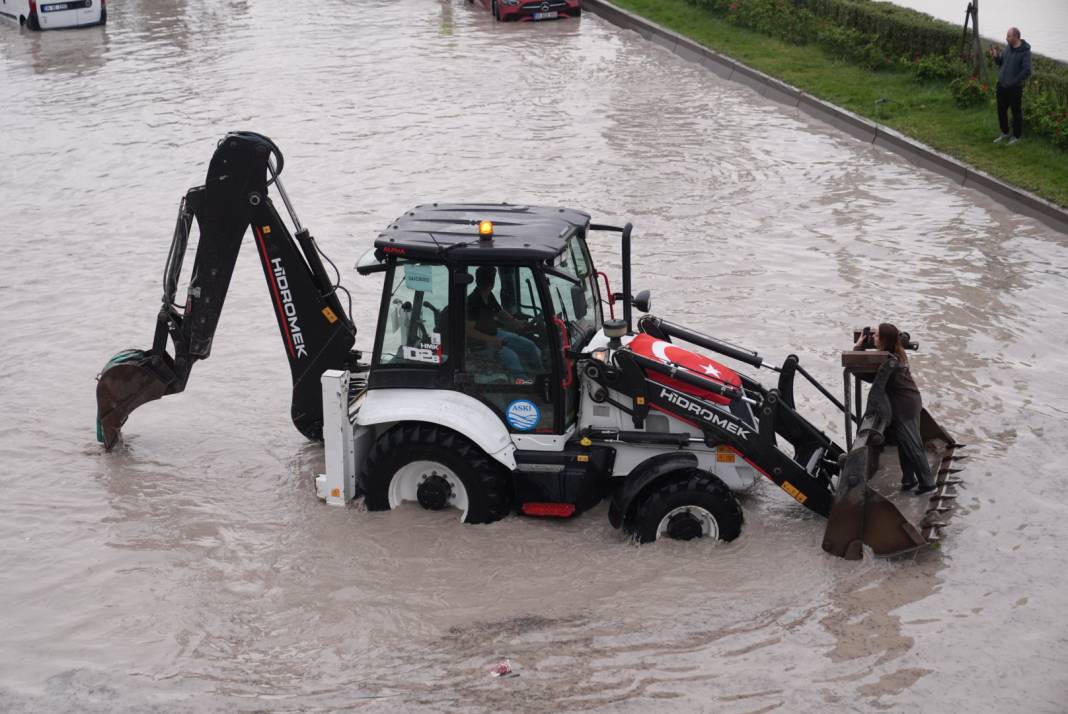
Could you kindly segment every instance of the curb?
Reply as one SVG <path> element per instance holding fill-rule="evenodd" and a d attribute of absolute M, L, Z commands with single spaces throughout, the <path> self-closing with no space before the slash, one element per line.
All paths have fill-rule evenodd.
<path fill-rule="evenodd" d="M 1068 210 L 1027 191 L 1020 189 L 887 127 L 808 94 L 795 87 L 743 64 L 695 41 L 603 0 L 584 0 L 583 6 L 605 20 L 625 29 L 633 30 L 647 40 L 662 47 L 686 60 L 700 65 L 725 79 L 746 85 L 762 96 L 787 106 L 793 107 L 858 139 L 902 156 L 911 163 L 951 179 L 959 185 L 978 190 L 1016 212 L 1038 220 L 1056 230 L 1068 234 Z"/>

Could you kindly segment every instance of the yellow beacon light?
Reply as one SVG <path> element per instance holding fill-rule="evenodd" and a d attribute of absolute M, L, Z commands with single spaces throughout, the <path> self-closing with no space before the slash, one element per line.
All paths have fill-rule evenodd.
<path fill-rule="evenodd" d="M 484 239 L 490 239 L 493 235 L 494 227 L 492 221 L 484 220 L 479 223 L 479 234 Z"/>

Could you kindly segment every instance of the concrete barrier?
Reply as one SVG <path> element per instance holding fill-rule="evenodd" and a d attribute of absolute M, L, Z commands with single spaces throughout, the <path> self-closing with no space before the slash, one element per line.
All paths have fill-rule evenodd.
<path fill-rule="evenodd" d="M 766 98 L 798 109 L 858 139 L 896 153 L 915 165 L 946 177 L 963 186 L 976 189 L 1017 212 L 1036 219 L 1057 230 L 1068 234 L 1068 210 L 1031 193 L 1011 185 L 889 128 L 804 92 L 795 87 L 747 66 L 708 47 L 603 0 L 584 0 L 583 7 L 613 24 L 633 31 L 684 59 L 700 65 L 726 79 L 744 84 Z"/>

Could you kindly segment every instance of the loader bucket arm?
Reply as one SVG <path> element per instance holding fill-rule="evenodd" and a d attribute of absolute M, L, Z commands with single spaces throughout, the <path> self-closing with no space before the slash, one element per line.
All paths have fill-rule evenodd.
<path fill-rule="evenodd" d="M 120 428 L 133 410 L 144 403 L 184 390 L 194 362 L 208 358 L 241 244 L 250 224 L 289 361 L 294 385 L 291 415 L 298 430 L 311 438 L 320 437 L 322 418 L 319 377 L 325 369 L 350 367 L 355 330 L 318 255 L 314 240 L 289 209 L 298 230 L 294 239 L 266 194 L 272 183 L 285 198 L 279 177 L 284 161 L 279 150 L 269 138 L 249 132 L 233 132 L 221 139 L 211 160 L 204 185 L 188 190 L 181 203 L 163 280 L 164 291 L 151 350 L 127 350 L 110 359 L 97 380 L 97 437 L 108 450 L 120 440 Z M 183 259 L 194 218 L 200 233 L 184 306 L 175 301 Z M 166 351 L 168 336 L 174 347 L 173 356 Z"/>

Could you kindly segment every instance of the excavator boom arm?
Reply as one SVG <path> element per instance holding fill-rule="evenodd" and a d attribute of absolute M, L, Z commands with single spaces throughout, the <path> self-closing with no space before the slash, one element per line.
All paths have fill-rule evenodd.
<path fill-rule="evenodd" d="M 249 132 L 227 134 L 216 148 L 204 185 L 190 189 L 182 200 L 164 276 L 164 293 L 151 350 L 124 350 L 109 361 L 98 379 L 98 439 L 109 449 L 120 440 L 120 428 L 132 411 L 145 402 L 183 391 L 193 364 L 209 355 L 242 241 L 250 225 L 293 376 L 293 397 L 291 415 L 298 430 L 310 438 L 320 437 L 322 418 L 319 377 L 327 369 L 353 368 L 355 328 L 338 300 L 337 288 L 326 273 L 314 240 L 291 213 L 298 230 L 294 238 L 266 193 L 272 183 L 284 194 L 279 177 L 284 160 L 278 148 L 267 137 Z M 199 239 L 184 306 L 176 302 L 181 269 L 194 219 L 199 229 Z M 168 337 L 174 348 L 173 356 L 166 351 Z"/>

